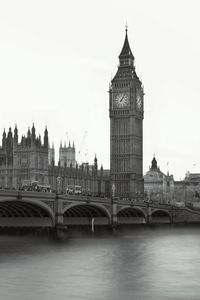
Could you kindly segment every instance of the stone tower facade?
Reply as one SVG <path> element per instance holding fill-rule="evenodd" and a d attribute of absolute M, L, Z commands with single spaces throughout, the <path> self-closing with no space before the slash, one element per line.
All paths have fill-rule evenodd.
<path fill-rule="evenodd" d="M 75 149 L 74 142 L 72 146 L 71 145 L 70 141 L 68 147 L 66 147 L 66 143 L 65 143 L 63 148 L 62 143 L 60 144 L 59 153 L 59 158 L 60 166 L 63 167 L 70 167 L 72 165 L 73 168 L 75 168 L 76 164 L 75 153 Z"/>
<path fill-rule="evenodd" d="M 54 145 L 53 143 L 51 148 L 49 145 L 48 157 L 48 161 L 49 165 L 55 165 L 55 152 Z"/>
<path fill-rule="evenodd" d="M 119 64 L 117 72 L 111 82 L 109 90 L 109 101 L 110 123 L 110 167 L 111 185 L 115 191 L 115 195 L 121 197 L 129 197 L 133 198 L 137 195 L 142 195 L 144 191 L 143 174 L 143 96 L 144 96 L 142 84 L 136 73 L 134 62 L 134 57 L 131 50 L 128 39 L 127 29 L 126 28 L 125 40 L 119 58 Z"/>

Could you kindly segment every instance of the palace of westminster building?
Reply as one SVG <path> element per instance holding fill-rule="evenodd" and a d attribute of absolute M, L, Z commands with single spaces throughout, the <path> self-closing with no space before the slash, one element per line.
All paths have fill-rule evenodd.
<path fill-rule="evenodd" d="M 59 158 L 57 166 L 55 163 L 55 152 L 54 147 L 50 148 L 47 127 L 45 129 L 43 138 L 36 136 L 36 131 L 34 125 L 28 129 L 27 135 L 19 138 L 17 125 L 12 133 L 11 127 L 7 133 L 4 128 L 0 150 L 0 187 L 5 188 L 20 188 L 24 180 L 30 180 L 37 181 L 41 184 L 50 185 L 52 189 L 56 190 L 58 178 L 60 178 L 61 189 L 65 192 L 67 185 L 79 185 L 84 189 L 90 190 L 92 194 L 108 196 L 113 194 L 117 197 L 126 197 L 134 199 L 144 199 L 145 194 L 154 201 L 170 201 L 176 197 L 177 199 L 186 197 L 186 187 L 193 186 L 192 193 L 200 194 L 200 176 L 192 176 L 197 179 L 191 181 L 191 176 L 189 176 L 183 181 L 175 182 L 172 175 L 162 173 L 157 165 L 155 156 L 152 161 L 152 165 L 147 173 L 143 177 L 143 118 L 144 104 L 143 99 L 144 95 L 142 83 L 136 73 L 134 62 L 134 57 L 131 50 L 128 39 L 127 28 L 126 29 L 125 40 L 119 56 L 119 63 L 117 71 L 110 84 L 109 93 L 110 140 L 110 170 L 103 170 L 103 167 L 99 168 L 96 156 L 92 165 L 85 163 L 78 165 L 76 159 L 76 153 L 74 144 L 66 146 L 61 144 L 59 150 Z"/>
<path fill-rule="evenodd" d="M 87 163 L 83 163 L 79 167 L 75 159 L 76 153 L 74 143 L 67 146 L 61 144 L 59 150 L 59 160 L 57 165 L 55 165 L 55 151 L 54 147 L 50 148 L 49 143 L 48 130 L 45 128 L 43 140 L 40 136 L 36 136 L 36 131 L 33 123 L 32 129 L 29 128 L 26 136 L 22 136 L 19 141 L 17 125 L 14 129 L 13 133 L 10 127 L 7 135 L 4 129 L 2 140 L 2 145 L 0 148 L 0 187 L 5 188 L 13 188 L 17 189 L 21 187 L 24 180 L 28 180 L 37 181 L 41 184 L 46 185 L 50 185 L 53 190 L 56 190 L 58 177 L 59 178 L 61 190 L 65 191 L 68 185 L 79 185 L 84 189 L 86 189 L 97 195 L 101 194 L 105 195 L 109 195 L 109 177 L 107 174 L 106 169 L 104 172 L 102 165 L 99 170 L 96 155 L 92 166 Z"/>

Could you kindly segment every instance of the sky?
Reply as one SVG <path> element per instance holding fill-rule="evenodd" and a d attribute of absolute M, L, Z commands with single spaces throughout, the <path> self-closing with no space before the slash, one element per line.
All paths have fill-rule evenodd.
<path fill-rule="evenodd" d="M 43 135 L 45 127 L 48 127 L 50 143 L 54 142 L 57 161 L 60 142 L 75 142 L 78 163 L 86 161 L 92 164 L 96 153 L 99 165 L 103 164 L 104 169 L 110 168 L 110 150 L 109 103 L 108 90 L 110 81 L 117 71 L 118 59 L 125 37 L 125 24 L 128 23 L 128 36 L 130 45 L 135 58 L 136 71 L 143 83 L 145 92 L 144 105 L 143 172 L 147 172 L 154 154 L 162 171 L 172 173 L 176 180 L 183 179 L 187 171 L 200 173 L 200 139 L 198 131 L 200 127 L 200 45 L 199 30 L 200 26 L 199 9 L 199 1 L 161 0 L 126 0 L 122 1 L 106 0 L 88 0 L 60 1 L 45 0 L 23 1 L 8 0 L 0 2 L 0 93 L 1 105 L 0 134 L 17 124 L 20 136 L 27 133 L 28 127 L 35 124 L 37 134 Z"/>

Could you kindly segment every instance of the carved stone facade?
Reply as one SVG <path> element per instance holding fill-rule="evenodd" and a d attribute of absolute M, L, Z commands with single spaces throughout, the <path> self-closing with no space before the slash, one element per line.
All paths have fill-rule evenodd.
<path fill-rule="evenodd" d="M 16 188 L 20 187 L 23 181 L 27 179 L 34 180 L 41 182 L 41 184 L 48 184 L 48 133 L 47 128 L 45 129 L 43 143 L 41 140 L 41 136 L 36 137 L 35 128 L 33 124 L 31 131 L 29 127 L 27 136 L 22 136 L 21 141 L 18 141 L 18 130 L 16 125 L 13 133 L 10 127 L 7 136 L 5 130 L 4 131 L 2 141 L 2 146 L 0 149 L 0 186 L 5 187 L 12 188 Z"/>

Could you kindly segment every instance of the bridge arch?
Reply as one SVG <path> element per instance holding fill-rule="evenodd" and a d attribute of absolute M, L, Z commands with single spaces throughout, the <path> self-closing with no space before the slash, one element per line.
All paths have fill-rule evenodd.
<path fill-rule="evenodd" d="M 171 223 L 172 219 L 172 217 L 169 211 L 168 210 L 160 209 L 156 209 L 151 212 L 151 222 L 156 223 Z"/>
<path fill-rule="evenodd" d="M 55 224 L 55 219 L 54 214 L 50 207 L 46 204 L 40 201 L 20 199 L 21 200 L 11 199 L 0 199 L 0 226 L 21 227 L 19 226 L 26 227 L 53 227 Z"/>
<path fill-rule="evenodd" d="M 96 203 L 77 203 L 75 204 L 71 204 L 64 208 L 63 211 L 64 224 L 71 225 L 90 225 L 92 221 L 93 218 L 96 225 L 106 225 L 111 223 L 111 215 L 108 209 L 104 206 L 100 204 Z"/>
<path fill-rule="evenodd" d="M 123 206 L 117 212 L 117 217 L 118 223 L 131 224 L 147 223 L 146 222 L 146 216 L 144 212 L 141 208 L 137 207 Z"/>

